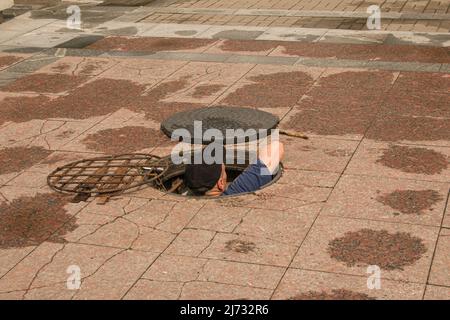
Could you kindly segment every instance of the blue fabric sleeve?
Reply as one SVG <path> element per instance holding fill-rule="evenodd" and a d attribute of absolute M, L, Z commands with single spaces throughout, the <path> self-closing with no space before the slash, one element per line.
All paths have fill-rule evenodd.
<path fill-rule="evenodd" d="M 270 182 L 274 177 L 269 173 L 268 169 L 263 162 L 262 163 L 258 158 L 257 163 L 249 165 L 228 187 L 223 193 L 222 195 L 229 195 L 247 192 L 253 192 L 260 189 L 264 185 Z"/>

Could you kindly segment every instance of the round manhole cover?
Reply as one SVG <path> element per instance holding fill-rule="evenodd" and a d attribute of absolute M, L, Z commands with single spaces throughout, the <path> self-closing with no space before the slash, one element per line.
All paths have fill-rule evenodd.
<path fill-rule="evenodd" d="M 255 109 L 236 107 L 217 106 L 213 107 L 192 110 L 177 113 L 162 122 L 161 129 L 165 134 L 173 139 L 194 144 L 208 144 L 214 141 L 229 144 L 252 141 L 269 134 L 279 123 L 279 118 L 269 113 Z"/>

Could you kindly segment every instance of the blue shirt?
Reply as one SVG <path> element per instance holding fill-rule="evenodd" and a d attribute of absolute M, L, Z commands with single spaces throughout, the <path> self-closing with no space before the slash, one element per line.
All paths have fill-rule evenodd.
<path fill-rule="evenodd" d="M 231 195 L 248 192 L 253 192 L 260 189 L 263 186 L 269 183 L 273 178 L 268 169 L 264 163 L 258 159 L 256 163 L 248 166 L 228 187 L 221 195 Z"/>

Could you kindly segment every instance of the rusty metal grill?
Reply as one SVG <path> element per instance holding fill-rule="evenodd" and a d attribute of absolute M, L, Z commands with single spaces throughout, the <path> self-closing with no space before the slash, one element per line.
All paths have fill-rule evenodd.
<path fill-rule="evenodd" d="M 82 194 L 97 195 L 117 193 L 149 183 L 158 183 L 158 179 L 160 179 L 167 170 L 170 164 L 170 157 L 162 158 L 146 154 L 124 154 L 118 155 L 79 160 L 60 167 L 53 171 L 47 178 L 48 185 L 53 189 L 60 192 Z"/>

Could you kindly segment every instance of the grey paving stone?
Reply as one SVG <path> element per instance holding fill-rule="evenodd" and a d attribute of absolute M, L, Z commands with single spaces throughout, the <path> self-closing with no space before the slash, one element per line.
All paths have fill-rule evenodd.
<path fill-rule="evenodd" d="M 450 64 L 442 64 L 441 69 L 440 67 L 440 72 L 445 73 L 450 73 Z"/>
<path fill-rule="evenodd" d="M 96 57 L 101 55 L 105 53 L 106 52 L 101 50 L 83 49 L 76 49 L 68 48 L 70 49 L 66 49 L 65 54 L 66 56 L 70 56 L 89 57 Z"/>
<path fill-rule="evenodd" d="M 38 55 L 18 63 L 9 68 L 8 67 L 8 72 L 19 73 L 31 73 L 45 66 L 58 60 L 60 58 L 58 57 L 51 56 L 45 55 Z"/>
<path fill-rule="evenodd" d="M 0 87 L 6 86 L 8 84 L 14 81 L 19 78 L 24 76 L 26 74 L 14 72 L 9 72 L 8 69 L 5 71 L 0 72 Z"/>
<path fill-rule="evenodd" d="M 366 67 L 375 69 L 392 70 L 399 71 L 432 72 L 439 72 L 440 68 L 441 68 L 441 64 L 426 63 L 402 62 L 398 62 L 376 61 L 367 61 Z"/>
<path fill-rule="evenodd" d="M 182 56 L 184 60 L 196 61 L 211 62 L 224 62 L 233 55 L 229 54 L 219 54 L 199 53 L 187 53 Z"/>
<path fill-rule="evenodd" d="M 338 59 L 330 59 L 308 58 L 300 58 L 296 63 L 296 65 L 301 65 L 321 67 L 334 67 L 341 68 L 339 67 L 346 68 L 363 68 L 367 66 L 367 61 L 360 60 Z"/>
<path fill-rule="evenodd" d="M 228 59 L 227 58 L 226 62 L 233 63 L 246 63 L 263 64 L 286 65 L 294 65 L 298 59 L 297 57 L 279 57 L 261 56 L 239 55 L 233 55 Z"/>
<path fill-rule="evenodd" d="M 223 39 L 242 40 L 253 40 L 257 38 L 259 36 L 263 34 L 263 31 L 249 31 L 236 29 L 234 30 L 227 30 L 221 31 L 217 33 L 212 36 L 213 39 Z"/>
<path fill-rule="evenodd" d="M 0 50 L 7 53 L 23 53 L 30 54 L 41 52 L 45 50 L 47 48 L 33 47 L 16 47 L 10 46 L 12 47 L 5 47 L 5 49 Z"/>
<path fill-rule="evenodd" d="M 384 42 L 385 44 L 400 45 L 419 45 L 436 46 L 441 47 L 450 45 L 450 34 L 435 34 L 435 35 L 424 33 L 416 33 L 412 34 L 389 34 L 386 38 Z"/>
<path fill-rule="evenodd" d="M 70 48 L 81 49 L 98 41 L 104 38 L 104 36 L 96 35 L 88 35 L 86 36 L 79 36 L 63 43 L 56 46 L 56 48 Z"/>

